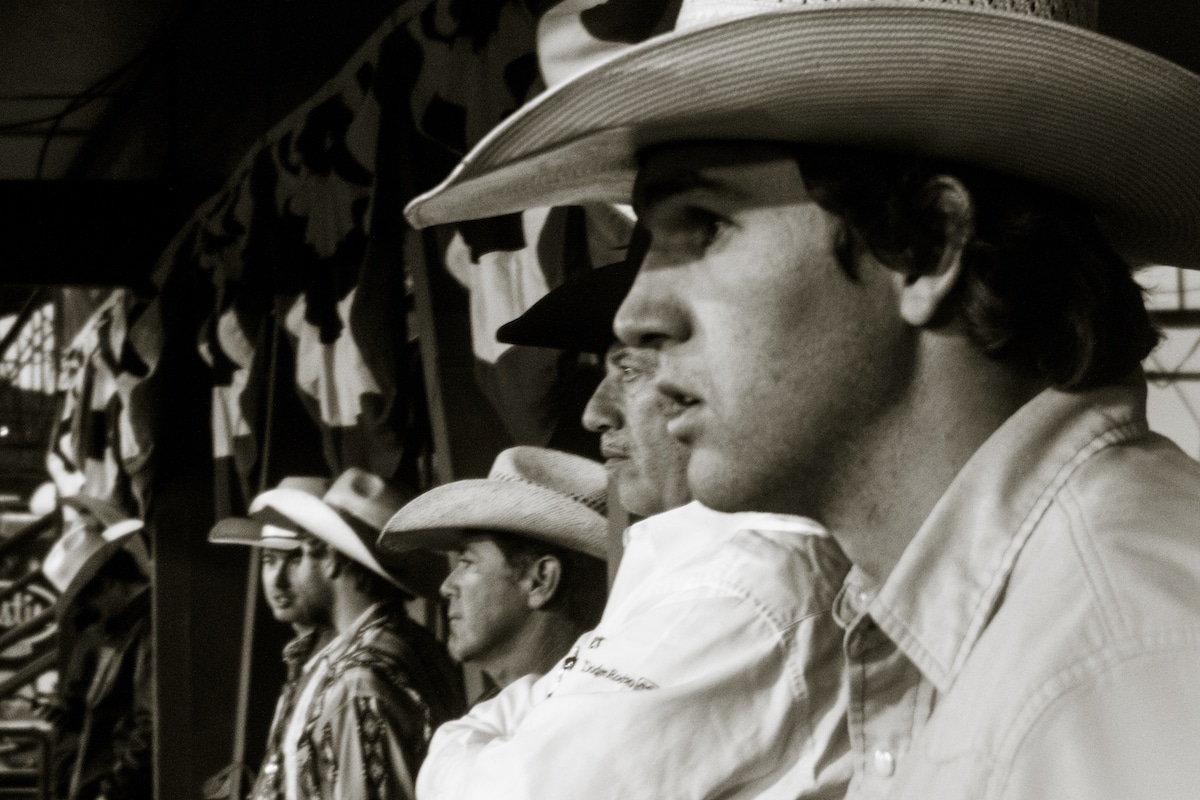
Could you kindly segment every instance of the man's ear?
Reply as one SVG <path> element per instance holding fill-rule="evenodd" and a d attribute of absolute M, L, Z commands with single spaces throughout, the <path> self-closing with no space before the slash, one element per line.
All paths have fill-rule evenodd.
<path fill-rule="evenodd" d="M 332 548 L 328 548 L 325 554 L 320 560 L 320 568 L 323 575 L 327 580 L 332 580 L 338 577 L 344 571 L 344 562 L 345 556 Z"/>
<path fill-rule="evenodd" d="M 961 276 L 963 251 L 974 230 L 974 209 L 970 193 L 958 179 L 947 175 L 940 175 L 931 179 L 928 189 L 937 195 L 936 203 L 945 225 L 944 236 L 945 245 L 934 268 L 918 275 L 899 275 L 900 316 L 913 327 L 924 327 L 934 321 L 946 300 Z"/>
<path fill-rule="evenodd" d="M 527 603 L 528 607 L 535 610 L 540 609 L 547 605 L 555 595 L 562 577 L 562 566 L 558 559 L 549 555 L 543 555 L 528 566 L 525 577 L 527 585 Z"/>

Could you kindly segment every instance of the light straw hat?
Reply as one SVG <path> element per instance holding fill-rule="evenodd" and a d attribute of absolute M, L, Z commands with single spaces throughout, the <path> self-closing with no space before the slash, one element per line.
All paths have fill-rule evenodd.
<path fill-rule="evenodd" d="M 320 498 L 296 486 L 282 486 L 259 495 L 250 506 L 251 517 L 273 510 L 288 523 L 324 541 L 330 546 L 393 584 L 416 596 L 434 597 L 446 570 L 444 559 L 415 559 L 383 565 L 375 546 L 379 533 L 390 518 L 411 496 L 390 485 L 380 477 L 358 468 L 350 468 L 337 478 Z"/>
<path fill-rule="evenodd" d="M 462 548 L 462 530 L 484 530 L 516 534 L 573 550 L 601 559 L 606 558 L 606 515 L 607 473 L 602 464 L 579 456 L 539 447 L 518 446 L 500 452 L 486 478 L 454 481 L 435 488 L 413 499 L 388 521 L 379 540 L 380 549 L 399 553 L 416 549 L 455 550 Z"/>
<path fill-rule="evenodd" d="M 957 161 L 1024 178 L 1088 202 L 1111 244 L 1132 262 L 1200 268 L 1200 77 L 1155 55 L 1094 32 L 1097 0 L 695 0 L 683 0 L 675 30 L 607 57 L 539 95 L 490 132 L 441 185 L 411 202 L 405 214 L 416 227 L 587 201 L 628 203 L 640 149 L 656 143 L 687 140 L 761 140 L 862 146 Z"/>
<path fill-rule="evenodd" d="M 144 545 L 137 535 L 143 528 L 142 520 L 127 518 L 105 528 L 101 533 L 84 520 L 74 521 L 53 545 L 42 561 L 41 570 L 46 579 L 61 593 L 56 603 L 59 615 L 72 606 L 79 593 L 99 572 L 118 550 L 127 549 L 142 572 L 150 578 L 150 566 Z"/>
<path fill-rule="evenodd" d="M 297 526 L 281 514 L 268 506 L 260 509 L 248 517 L 230 517 L 218 521 L 207 536 L 210 543 L 239 544 L 279 550 L 291 550 L 300 547 L 301 532 Z M 330 479 L 314 476 L 289 476 L 282 479 L 276 489 L 287 489 L 302 492 L 319 499 L 330 489 Z"/>

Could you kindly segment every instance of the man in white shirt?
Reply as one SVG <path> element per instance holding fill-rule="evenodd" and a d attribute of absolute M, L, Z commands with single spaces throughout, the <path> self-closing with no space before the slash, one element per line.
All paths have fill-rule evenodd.
<path fill-rule="evenodd" d="M 497 456 L 486 478 L 455 481 L 432 489 L 403 506 L 386 524 L 377 546 L 384 552 L 404 553 L 419 549 L 454 553 L 454 567 L 441 585 L 441 594 L 448 604 L 448 651 L 458 662 L 477 665 L 487 681 L 482 699 L 486 699 L 524 675 L 542 675 L 559 661 L 580 635 L 596 626 L 606 599 L 607 480 L 605 470 L 596 462 L 568 453 L 537 447 L 523 446 L 506 449 Z"/>
<path fill-rule="evenodd" d="M 659 350 L 658 391 L 672 403 L 671 433 L 690 446 L 689 485 L 697 498 L 714 508 L 807 514 L 826 523 L 853 563 L 834 609 L 843 636 L 854 798 L 1192 798 L 1200 782 L 1200 689 L 1194 670 L 1200 655 L 1200 465 L 1147 427 L 1142 362 L 1158 339 L 1130 267 L 1151 262 L 1200 269 L 1200 76 L 1095 32 L 1096 0 L 878 0 L 684 0 L 675 32 L 637 45 L 545 93 L 489 134 L 444 184 L 411 204 L 406 215 L 417 226 L 565 202 L 631 202 L 653 243 L 614 322 L 620 341 Z"/>
<path fill-rule="evenodd" d="M 653 385 L 659 356 L 654 348 L 630 346 L 615 340 L 612 330 L 613 317 L 634 279 L 647 242 L 643 231 L 637 230 L 624 260 L 580 275 L 549 292 L 519 317 L 496 330 L 498 342 L 594 354 L 603 360 L 604 375 L 587 404 L 583 416 L 584 427 L 601 435 L 600 448 L 615 485 L 618 505 L 640 519 L 681 506 L 692 499 L 687 484 L 688 449 L 667 432 L 667 405 Z"/>
<path fill-rule="evenodd" d="M 452 798 L 618 797 L 623 798 L 764 797 L 795 798 L 842 797 L 850 776 L 838 630 L 830 610 L 848 565 L 835 542 L 813 521 L 784 515 L 724 515 L 686 501 L 686 449 L 667 435 L 663 404 L 652 384 L 656 352 L 612 342 L 611 322 L 637 265 L 637 244 L 627 262 L 593 271 L 555 290 L 498 334 L 510 342 L 606 354 L 606 375 L 588 405 L 585 422 L 599 431 L 620 499 L 635 514 L 651 517 L 627 530 L 623 557 L 602 619 L 546 678 L 526 677 L 436 733 L 417 784 L 421 800 Z"/>

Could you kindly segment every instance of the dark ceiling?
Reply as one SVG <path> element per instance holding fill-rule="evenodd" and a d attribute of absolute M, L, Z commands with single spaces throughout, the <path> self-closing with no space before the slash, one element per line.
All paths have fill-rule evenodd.
<path fill-rule="evenodd" d="M 144 0 L 8 0 L 0 5 L 0 283 L 121 283 L 139 279 L 190 211 L 219 187 L 260 135 L 329 79 L 397 4 L 395 0 L 345 0 L 339 4 L 310 0 L 169 0 L 151 3 Z M 1165 56 L 1200 73 L 1200 4 L 1191 0 L 1101 0 L 1100 30 Z"/>

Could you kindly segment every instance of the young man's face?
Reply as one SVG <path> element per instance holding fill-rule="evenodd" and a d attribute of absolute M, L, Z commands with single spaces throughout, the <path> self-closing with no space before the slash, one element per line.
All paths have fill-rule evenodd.
<path fill-rule="evenodd" d="M 633 514 L 645 517 L 683 505 L 690 500 L 687 484 L 688 449 L 667 432 L 666 399 L 655 389 L 654 380 L 659 355 L 654 349 L 630 347 L 619 343 L 610 347 L 606 355 L 605 376 L 590 399 L 584 413 L 583 424 L 589 430 L 601 433 L 601 448 L 608 469 L 615 478 L 621 505 Z"/>
<path fill-rule="evenodd" d="M 857 279 L 848 278 L 835 257 L 835 245 L 844 234 L 839 221 L 810 198 L 795 162 L 781 146 L 744 143 L 690 143 L 659 147 L 645 157 L 634 192 L 635 208 L 653 240 L 638 275 L 614 322 L 616 334 L 625 344 L 654 347 L 660 354 L 655 386 L 668 400 L 668 431 L 690 448 L 689 482 L 696 499 L 722 511 L 752 510 L 817 515 L 840 477 L 852 471 L 863 444 L 910 372 L 912 333 L 897 313 L 897 277 L 869 257 L 860 259 Z"/>
<path fill-rule="evenodd" d="M 442 584 L 440 593 L 448 602 L 449 634 L 446 645 L 452 657 L 460 662 L 477 662 L 484 669 L 504 655 L 532 611 L 527 602 L 528 592 L 522 585 L 522 574 L 508 563 L 502 551 L 491 537 L 484 535 L 468 535 L 465 539 L 464 549 L 458 554 L 453 568 Z"/>
<path fill-rule="evenodd" d="M 263 549 L 261 563 L 263 591 L 268 605 L 276 620 L 290 624 L 305 627 L 326 623 L 328 614 L 329 596 L 328 581 L 320 573 L 310 551 L 307 556 L 304 547 L 289 550 L 268 548 Z"/>

